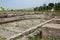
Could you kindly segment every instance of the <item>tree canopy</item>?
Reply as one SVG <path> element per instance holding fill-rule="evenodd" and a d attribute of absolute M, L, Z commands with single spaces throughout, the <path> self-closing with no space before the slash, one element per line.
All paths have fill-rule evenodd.
<path fill-rule="evenodd" d="M 52 9 L 56 10 L 60 10 L 60 3 L 49 3 L 48 5 L 44 4 L 42 5 L 44 6 L 41 6 L 34 8 L 34 11 L 38 11 L 45 10 L 52 10 Z"/>

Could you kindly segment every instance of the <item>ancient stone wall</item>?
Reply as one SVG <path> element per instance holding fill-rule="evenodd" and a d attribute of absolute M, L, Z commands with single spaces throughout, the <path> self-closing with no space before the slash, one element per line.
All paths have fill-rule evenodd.
<path fill-rule="evenodd" d="M 14 17 L 12 16 L 18 16 L 29 15 L 39 15 L 44 14 L 44 17 L 50 17 L 48 16 L 52 17 L 54 13 L 55 12 L 0 12 L 0 18 L 3 17 L 1 18 L 6 17 L 12 17 L 10 16 Z"/>
<path fill-rule="evenodd" d="M 46 19 L 50 19 L 54 17 L 52 14 L 53 13 L 46 12 L 48 13 L 44 12 L 24 12 L 26 13 L 18 12 L 0 12 L 0 23 L 6 22 L 19 20 L 28 19 L 41 19 L 39 18 Z"/>
<path fill-rule="evenodd" d="M 42 31 L 43 35 L 42 33 L 43 38 L 46 37 L 44 38 L 51 37 L 56 38 L 60 38 L 60 29 L 48 28 L 43 28 Z"/>

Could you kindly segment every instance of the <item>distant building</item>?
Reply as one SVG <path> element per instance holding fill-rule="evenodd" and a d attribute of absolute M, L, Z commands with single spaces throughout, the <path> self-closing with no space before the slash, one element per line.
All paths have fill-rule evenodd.
<path fill-rule="evenodd" d="M 0 6 L 0 11 L 3 11 L 5 9 L 1 7 Z"/>
<path fill-rule="evenodd" d="M 51 10 L 47 10 L 50 11 L 52 11 L 53 13 L 54 9 L 53 7 Z"/>
<path fill-rule="evenodd" d="M 52 8 L 51 11 L 54 11 L 54 8 Z"/>

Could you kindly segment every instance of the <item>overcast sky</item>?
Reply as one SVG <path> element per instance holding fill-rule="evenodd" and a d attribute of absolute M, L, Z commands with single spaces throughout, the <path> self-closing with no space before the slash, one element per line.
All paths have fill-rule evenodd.
<path fill-rule="evenodd" d="M 54 2 L 52 3 L 59 2 L 60 2 L 60 0 L 0 0 L 0 6 L 4 7 L 6 9 L 21 9 L 26 8 L 30 8 L 43 5 L 45 3 L 46 4 L 50 3 Z"/>

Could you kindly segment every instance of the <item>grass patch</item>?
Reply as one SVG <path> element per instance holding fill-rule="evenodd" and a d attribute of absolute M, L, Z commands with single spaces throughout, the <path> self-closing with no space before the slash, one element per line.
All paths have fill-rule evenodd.
<path fill-rule="evenodd" d="M 38 34 L 33 36 L 32 38 L 32 36 L 28 36 L 28 40 L 41 40 L 42 36 L 41 35 L 43 34 L 39 33 Z"/>
<path fill-rule="evenodd" d="M 6 38 L 4 38 L 0 37 L 0 40 L 6 40 Z"/>

